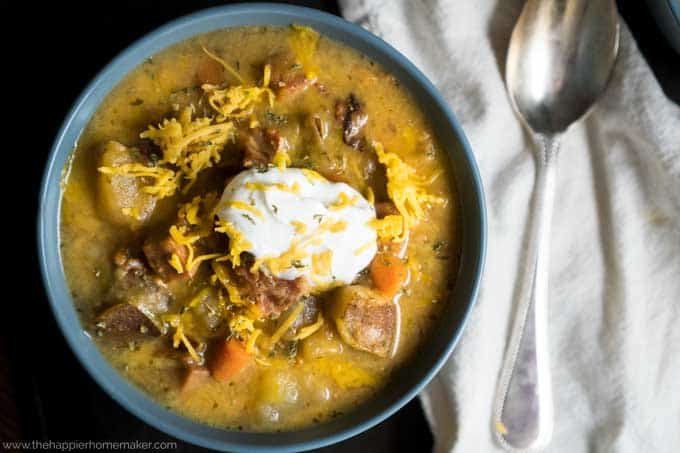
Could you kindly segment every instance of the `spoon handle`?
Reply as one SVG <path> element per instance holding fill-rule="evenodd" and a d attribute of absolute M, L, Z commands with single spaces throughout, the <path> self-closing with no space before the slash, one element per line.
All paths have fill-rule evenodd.
<path fill-rule="evenodd" d="M 550 227 L 553 207 L 559 140 L 555 135 L 536 135 L 541 148 L 539 151 L 532 209 L 530 215 L 525 259 L 518 283 L 515 317 L 500 379 L 498 391 L 494 407 L 494 431 L 499 442 L 509 451 L 534 451 L 546 446 L 552 436 L 553 420 L 552 394 L 548 350 L 547 317 Z"/>

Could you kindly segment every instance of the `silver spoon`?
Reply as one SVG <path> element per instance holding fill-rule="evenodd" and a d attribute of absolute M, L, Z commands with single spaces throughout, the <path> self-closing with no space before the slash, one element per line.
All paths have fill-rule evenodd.
<path fill-rule="evenodd" d="M 525 261 L 518 282 L 515 318 L 494 404 L 493 429 L 499 442 L 509 451 L 535 451 L 547 446 L 552 435 L 553 421 L 552 393 L 548 352 L 547 317 L 550 228 L 554 196 L 559 137 L 574 122 L 583 116 L 595 102 L 605 87 L 612 71 L 618 50 L 619 34 L 618 17 L 614 0 L 527 0 L 511 36 L 506 65 L 506 81 L 513 106 L 539 146 L 532 209 L 530 213 Z"/>

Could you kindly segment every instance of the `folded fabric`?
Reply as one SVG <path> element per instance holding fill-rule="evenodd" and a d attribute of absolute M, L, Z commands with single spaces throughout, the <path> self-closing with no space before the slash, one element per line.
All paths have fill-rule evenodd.
<path fill-rule="evenodd" d="M 620 53 L 612 79 L 604 95 L 588 117 L 573 126 L 563 135 L 553 222 L 550 278 L 549 327 L 556 428 L 548 452 L 677 452 L 680 447 L 680 205 L 680 109 L 664 95 L 637 48 L 625 23 L 621 21 Z M 408 56 L 439 88 L 462 124 L 479 164 L 486 193 L 489 224 L 488 254 L 480 297 L 458 346 L 443 370 L 420 396 L 435 437 L 435 452 L 501 452 L 492 435 L 491 414 L 497 383 L 514 311 L 512 298 L 534 180 L 534 147 L 510 106 L 504 83 L 504 61 L 510 33 L 524 2 L 518 0 L 434 1 L 340 0 L 343 15 L 381 37 Z"/>

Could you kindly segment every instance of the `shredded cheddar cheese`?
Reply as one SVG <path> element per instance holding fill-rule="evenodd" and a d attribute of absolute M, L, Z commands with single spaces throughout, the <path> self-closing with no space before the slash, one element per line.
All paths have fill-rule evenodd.
<path fill-rule="evenodd" d="M 317 254 L 312 255 L 312 270 L 314 274 L 322 276 L 331 274 L 333 252 L 331 250 L 327 250 Z"/>
<path fill-rule="evenodd" d="M 198 214 L 200 208 L 201 196 L 197 196 L 192 199 L 192 201 L 181 206 L 178 212 L 178 219 L 185 219 L 191 225 L 198 225 L 200 222 Z"/>
<path fill-rule="evenodd" d="M 417 176 L 415 169 L 404 162 L 395 153 L 386 152 L 380 142 L 374 142 L 373 146 L 378 158 L 379 162 L 385 166 L 387 177 L 387 191 L 388 195 L 395 205 L 402 219 L 402 225 L 400 233 L 394 236 L 393 240 L 402 241 L 411 227 L 424 217 L 425 206 L 429 203 L 444 203 L 443 199 L 428 194 L 423 187 L 428 183 Z M 395 226 L 391 223 L 396 220 L 393 218 L 388 220 L 391 229 Z M 382 227 L 388 222 L 382 222 L 377 225 Z"/>
<path fill-rule="evenodd" d="M 350 198 L 345 192 L 341 192 L 336 203 L 330 205 L 327 209 L 334 211 L 341 210 L 354 205 L 358 201 L 358 197 L 356 196 Z"/>
<path fill-rule="evenodd" d="M 291 163 L 291 159 L 287 152 L 280 147 L 276 152 L 272 159 L 272 163 L 280 170 L 285 170 Z"/>
<path fill-rule="evenodd" d="M 174 195 L 178 187 L 178 176 L 173 170 L 158 166 L 154 167 L 150 167 L 137 163 L 129 163 L 114 167 L 99 167 L 98 171 L 105 174 L 132 177 L 144 177 L 153 178 L 154 182 L 141 188 L 141 190 L 160 199 Z M 135 214 L 131 211 L 130 214 Z"/>
<path fill-rule="evenodd" d="M 403 233 L 403 217 L 400 215 L 388 215 L 381 219 L 375 219 L 370 222 L 370 225 L 375 229 L 378 236 L 381 239 L 390 241 L 395 240 L 399 240 Z"/>
<path fill-rule="evenodd" d="M 228 324 L 231 333 L 237 336 L 242 339 L 246 338 L 248 334 L 252 333 L 255 329 L 253 322 L 253 320 L 241 314 L 236 314 L 230 319 Z"/>
<path fill-rule="evenodd" d="M 208 156 L 219 160 L 219 153 L 226 142 L 230 139 L 234 124 L 227 122 L 212 124 L 212 119 L 206 117 L 192 119 L 192 107 L 187 107 L 180 112 L 179 118 L 164 119 L 157 127 L 151 126 L 145 131 L 140 134 L 141 138 L 149 139 L 161 148 L 163 155 L 161 163 L 174 164 L 179 166 L 187 173 L 186 178 L 191 179 L 195 177 L 194 173 L 199 171 L 199 164 Z M 198 153 L 198 157 L 194 154 Z"/>
<path fill-rule="evenodd" d="M 321 328 L 324 324 L 324 320 L 323 316 L 319 312 L 317 319 L 313 324 L 303 327 L 299 329 L 297 334 L 291 339 L 295 340 L 302 340 L 309 337 Z"/>
<path fill-rule="evenodd" d="M 332 253 L 331 251 L 322 252 L 322 254 L 312 255 L 307 251 L 307 247 L 320 245 L 323 241 L 322 235 L 326 232 L 336 233 L 342 231 L 347 228 L 347 222 L 343 220 L 339 220 L 334 222 L 324 220 L 319 227 L 305 238 L 299 241 L 293 241 L 290 247 L 284 252 L 278 256 L 268 256 L 258 258 L 250 268 L 250 272 L 257 273 L 264 263 L 272 273 L 276 274 L 291 268 L 292 267 L 307 266 L 302 262 L 311 256 L 313 274 L 318 276 L 330 274 Z M 306 231 L 307 226 L 301 222 L 293 221 L 290 223 L 296 228 L 302 229 L 303 225 Z M 315 261 L 317 268 L 323 272 L 314 271 Z"/>
<path fill-rule="evenodd" d="M 184 271 L 184 267 L 181 261 L 181 260 L 177 254 L 173 253 L 170 259 L 169 258 L 169 263 L 175 270 L 178 274 L 182 274 Z"/>
<path fill-rule="evenodd" d="M 277 274 L 294 266 L 295 263 L 307 258 L 309 254 L 301 244 L 294 241 L 289 249 L 278 257 L 273 257 L 257 260 L 266 264 L 271 272 Z"/>
<path fill-rule="evenodd" d="M 240 201 L 229 201 L 224 204 L 228 207 L 240 210 L 247 211 L 252 214 L 261 219 L 264 218 L 263 213 L 258 209 L 244 202 Z"/>
<path fill-rule="evenodd" d="M 251 353 L 253 353 L 255 348 L 256 342 L 259 336 L 261 335 L 262 331 L 261 329 L 255 329 L 248 335 L 248 339 L 246 342 L 246 347 L 245 345 L 246 352 Z"/>
<path fill-rule="evenodd" d="M 172 239 L 179 244 L 185 246 L 188 250 L 188 256 L 186 263 L 182 263 L 181 260 L 177 254 L 173 253 L 168 261 L 171 266 L 180 274 L 186 271 L 191 271 L 202 262 L 223 256 L 218 253 L 195 256 L 195 253 L 193 245 L 200 237 L 200 235 L 186 235 L 186 229 L 184 226 L 178 227 L 174 225 L 170 227 L 169 233 Z"/>
<path fill-rule="evenodd" d="M 201 237 L 197 235 L 186 236 L 186 228 L 183 226 L 178 227 L 177 225 L 172 225 L 169 230 L 169 234 L 174 241 L 182 245 L 188 246 L 192 244 L 198 240 Z"/>
<path fill-rule="evenodd" d="M 222 65 L 225 70 L 226 70 L 239 81 L 239 83 L 243 84 L 245 83 L 243 79 L 237 71 L 235 70 L 224 60 L 209 51 L 203 46 L 202 49 L 208 56 Z"/>
<path fill-rule="evenodd" d="M 233 123 L 221 123 L 213 124 L 211 118 L 197 118 L 192 120 L 193 107 L 187 107 L 182 110 L 177 118 L 165 119 L 156 128 L 152 125 L 145 131 L 140 134 L 141 138 L 149 139 L 161 148 L 164 157 L 154 166 L 149 166 L 138 163 L 129 163 L 114 167 L 102 167 L 98 169 L 101 173 L 121 176 L 153 178 L 153 183 L 145 185 L 141 190 L 162 199 L 174 195 L 184 180 L 188 182 L 182 191 L 186 192 L 191 186 L 200 172 L 220 161 L 222 149 L 228 140 L 232 139 Z"/>
<path fill-rule="evenodd" d="M 328 231 L 332 233 L 337 233 L 343 231 L 347 228 L 347 222 L 344 220 L 340 220 L 333 222 L 323 222 L 320 226 L 318 230 L 319 232 Z"/>
<path fill-rule="evenodd" d="M 227 221 L 217 220 L 217 227 L 215 227 L 215 231 L 227 234 L 230 239 L 230 245 L 229 256 L 233 267 L 236 267 L 240 265 L 240 255 L 241 253 L 249 250 L 252 246 L 249 241 L 246 240 L 241 232 L 235 228 L 233 224 Z"/>
<path fill-rule="evenodd" d="M 100 167 L 99 171 L 106 174 L 133 177 L 143 177 L 153 179 L 151 184 L 144 185 L 143 191 L 160 199 L 172 196 L 179 190 L 185 193 L 193 186 L 200 172 L 220 162 L 223 149 L 227 142 L 234 139 L 235 128 L 230 119 L 251 115 L 251 127 L 256 127 L 259 123 L 252 114 L 253 106 L 264 98 L 272 106 L 275 96 L 272 90 L 268 88 L 271 76 L 271 68 L 267 64 L 264 69 L 262 87 L 246 87 L 241 76 L 223 60 L 204 48 L 204 52 L 238 79 L 241 85 L 220 89 L 213 85 L 205 84 L 202 88 L 207 93 L 210 106 L 218 113 L 217 117 L 192 118 L 194 110 L 192 105 L 181 110 L 177 118 L 165 118 L 158 126 L 150 125 L 139 137 L 150 140 L 162 150 L 162 159 L 154 166 L 147 166 L 140 163 L 131 163 L 113 167 Z M 290 163 L 287 155 L 278 157 L 278 164 L 284 168 Z M 137 215 L 129 208 L 126 214 L 133 217 Z"/>
<path fill-rule="evenodd" d="M 296 220 L 293 220 L 290 222 L 294 229 L 297 234 L 303 234 L 305 233 L 307 229 L 307 225 L 304 223 L 300 221 Z"/>
<path fill-rule="evenodd" d="M 175 332 L 173 336 L 173 347 L 178 348 L 180 344 L 183 344 L 187 350 L 194 361 L 200 362 L 201 360 L 195 349 L 190 341 L 187 337 L 184 332 L 184 327 L 181 319 L 181 315 L 175 314 L 167 315 L 166 314 L 165 318 L 171 326 L 171 327 L 175 328 Z"/>
<path fill-rule="evenodd" d="M 223 89 L 211 84 L 206 84 L 202 85 L 202 89 L 208 94 L 208 104 L 219 114 L 216 121 L 220 122 L 230 119 L 249 117 L 252 115 L 255 105 L 265 99 L 270 107 L 274 104 L 275 94 L 268 86 L 270 81 L 271 69 L 267 64 L 264 69 L 263 79 L 263 83 L 261 87 L 256 86 L 248 87 L 243 85 L 233 86 Z"/>
<path fill-rule="evenodd" d="M 272 346 L 276 344 L 284 334 L 288 331 L 304 308 L 304 302 L 298 302 L 298 305 L 293 309 L 289 315 L 280 325 L 277 329 L 272 335 L 270 339 L 270 343 Z"/>
<path fill-rule="evenodd" d="M 258 182 L 248 182 L 245 184 L 245 188 L 249 190 L 256 191 L 264 191 L 262 192 L 269 190 L 269 189 L 274 186 L 271 185 Z"/>
<path fill-rule="evenodd" d="M 212 267 L 215 277 L 226 290 L 230 303 L 237 305 L 245 305 L 246 301 L 242 298 L 237 287 L 232 283 L 228 275 L 227 271 L 222 264 L 217 263 L 213 262 Z"/>
<path fill-rule="evenodd" d="M 322 176 L 322 175 L 315 171 L 310 169 L 301 169 L 301 171 L 306 178 L 312 183 L 317 182 L 323 182 L 327 181 L 325 177 Z"/>
<path fill-rule="evenodd" d="M 194 257 L 192 256 L 187 260 L 186 269 L 190 271 L 192 270 L 202 262 L 210 260 L 223 256 L 222 254 L 218 253 L 214 253 L 208 254 L 201 255 Z"/>
<path fill-rule="evenodd" d="M 209 287 L 205 287 L 207 288 L 204 288 L 200 291 L 191 299 L 187 305 L 190 308 L 194 308 L 200 305 L 211 293 L 211 289 Z"/>
<path fill-rule="evenodd" d="M 364 244 L 358 248 L 354 251 L 354 255 L 357 256 L 361 255 L 370 249 L 374 246 L 375 242 L 371 241 Z"/>
<path fill-rule="evenodd" d="M 297 181 L 289 186 L 283 183 L 271 183 L 267 184 L 258 182 L 249 182 L 245 183 L 244 187 L 249 190 L 256 191 L 260 191 L 264 192 L 270 190 L 276 189 L 283 192 L 288 192 L 296 194 L 300 192 L 300 186 Z"/>

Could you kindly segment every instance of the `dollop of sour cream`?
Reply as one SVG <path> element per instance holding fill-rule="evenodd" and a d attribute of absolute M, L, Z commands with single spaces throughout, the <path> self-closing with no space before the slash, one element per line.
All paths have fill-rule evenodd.
<path fill-rule="evenodd" d="M 273 167 L 265 171 L 253 169 L 241 172 L 225 187 L 217 212 L 219 219 L 231 223 L 248 245 L 244 249 L 255 257 L 255 267 L 279 278 L 290 280 L 303 276 L 313 289 L 322 289 L 351 283 L 360 271 L 369 265 L 377 251 L 377 235 L 370 222 L 376 218 L 375 209 L 360 193 L 345 183 L 332 183 L 313 170 L 292 168 L 280 169 Z"/>

